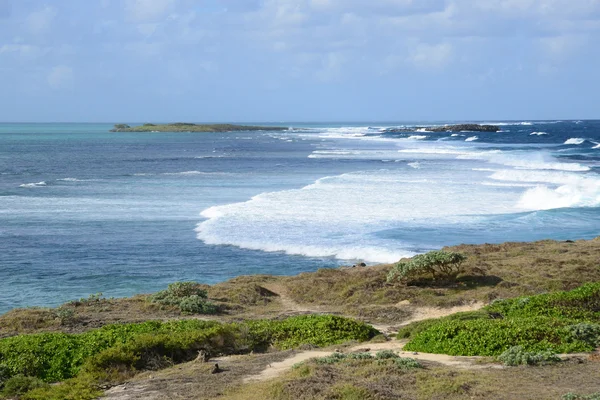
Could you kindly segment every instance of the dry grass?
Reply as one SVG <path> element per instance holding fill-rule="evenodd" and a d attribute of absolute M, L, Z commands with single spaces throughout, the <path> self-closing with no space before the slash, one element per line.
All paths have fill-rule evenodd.
<path fill-rule="evenodd" d="M 600 281 L 600 238 L 588 241 L 567 242 L 545 241 L 530 243 L 506 243 L 498 245 L 462 245 L 444 249 L 466 254 L 465 271 L 454 284 L 436 285 L 430 281 L 412 282 L 407 285 L 398 283 L 390 284 L 385 280 L 391 265 L 386 265 L 364 268 L 325 270 L 283 278 L 290 296 L 299 303 L 336 306 L 348 314 L 370 316 L 372 307 L 394 305 L 401 301 L 419 306 L 449 307 L 476 301 L 488 302 L 494 299 L 536 294 L 551 291 L 572 289 L 586 282 Z"/>
<path fill-rule="evenodd" d="M 136 400 L 209 399 L 218 398 L 225 392 L 235 390 L 241 387 L 243 378 L 248 375 L 256 374 L 273 362 L 279 361 L 293 353 L 290 351 L 277 353 L 242 356 L 235 356 L 211 360 L 205 364 L 197 361 L 179 365 L 160 371 L 154 371 L 142 373 L 126 384 L 109 390 L 103 398 L 113 400 Z M 214 374 L 212 372 L 215 363 L 218 363 L 221 372 Z"/>
<path fill-rule="evenodd" d="M 239 277 L 216 285 L 206 287 L 210 299 L 222 308 L 222 314 L 209 318 L 230 321 L 258 318 L 271 318 L 298 313 L 324 312 L 354 316 L 364 321 L 397 324 L 409 319 L 415 307 L 449 307 L 480 302 L 486 303 L 494 299 L 536 294 L 549 291 L 573 289 L 585 282 L 600 281 L 600 238 L 588 241 L 565 242 L 545 241 L 530 243 L 507 243 L 496 245 L 462 245 L 444 249 L 466 254 L 465 271 L 453 284 L 437 285 L 429 281 L 414 281 L 409 284 L 387 283 L 386 277 L 391 265 L 367 267 L 328 269 L 286 277 L 260 275 Z M 78 332 L 112 323 L 145 321 L 151 319 L 195 318 L 195 316 L 183 316 L 176 308 L 149 303 L 145 295 L 122 299 L 103 299 L 66 304 L 63 308 L 73 309 L 73 317 L 66 321 L 56 319 L 56 309 L 29 309 L 15 310 L 0 316 L 0 337 L 23 333 L 46 331 Z"/>
<path fill-rule="evenodd" d="M 551 366 L 477 370 L 478 371 L 458 370 L 429 363 L 424 370 L 401 371 L 390 364 L 380 365 L 370 362 L 358 361 L 332 365 L 319 365 L 308 363 L 280 378 L 273 381 L 247 385 L 231 391 L 225 396 L 218 399 L 235 400 L 263 399 L 268 400 L 309 399 L 375 399 L 379 400 L 396 399 L 501 399 L 509 400 L 516 399 L 558 399 L 564 394 L 575 390 L 580 393 L 592 393 L 600 390 L 600 363 L 570 361 Z"/>

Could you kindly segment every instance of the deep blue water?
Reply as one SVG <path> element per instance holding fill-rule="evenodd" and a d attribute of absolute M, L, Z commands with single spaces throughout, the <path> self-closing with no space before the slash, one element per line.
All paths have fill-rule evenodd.
<path fill-rule="evenodd" d="M 379 128 L 404 125 L 400 123 L 325 124 L 288 124 L 296 129 L 277 132 L 241 132 L 221 134 L 167 133 L 109 133 L 110 124 L 0 124 L 0 313 L 15 307 L 56 304 L 98 292 L 111 297 L 159 290 L 177 279 L 214 283 L 244 274 L 294 274 L 361 260 L 369 262 L 388 262 L 445 245 L 520 240 L 593 238 L 600 232 L 600 121 L 547 121 L 543 122 L 504 122 L 499 133 L 431 133 L 383 134 Z"/>

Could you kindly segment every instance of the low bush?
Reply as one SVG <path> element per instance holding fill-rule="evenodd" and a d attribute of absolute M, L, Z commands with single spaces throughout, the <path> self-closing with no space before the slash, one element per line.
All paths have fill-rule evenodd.
<path fill-rule="evenodd" d="M 162 323 L 155 321 L 136 324 L 108 325 L 99 329 L 80 334 L 48 333 L 16 336 L 0 340 L 0 358 L 11 376 L 20 374 L 28 376 L 34 376 L 49 382 L 60 381 L 75 376 L 86 359 L 104 350 L 119 344 L 124 344 L 136 336 L 144 334 L 156 334 L 208 329 L 219 324 L 214 322 L 191 320 Z"/>
<path fill-rule="evenodd" d="M 399 357 L 396 353 L 391 350 L 383 350 L 376 353 L 375 358 L 379 360 L 397 358 Z"/>
<path fill-rule="evenodd" d="M 335 352 L 330 355 L 325 357 L 316 358 L 315 361 L 318 364 L 322 364 L 326 365 L 331 364 L 335 364 L 346 359 L 347 355 L 343 353 L 339 353 Z"/>
<path fill-rule="evenodd" d="M 176 282 L 169 285 L 167 289 L 159 292 L 149 297 L 149 301 L 160 304 L 172 306 L 177 306 L 183 313 L 194 314 L 216 314 L 218 311 L 218 307 L 209 301 L 207 297 L 207 292 L 201 284 L 194 282 Z"/>
<path fill-rule="evenodd" d="M 422 321 L 403 328 L 399 333 L 399 337 L 410 337 L 411 341 L 406 346 L 406 350 L 469 356 L 497 356 L 514 346 L 521 346 L 525 352 L 541 352 L 547 350 L 562 353 L 593 350 L 598 344 L 600 329 L 596 323 L 600 316 L 600 283 L 590 283 L 568 292 L 559 292 L 493 302 L 482 311 L 474 313 L 461 313 L 435 320 Z"/>
<path fill-rule="evenodd" d="M 49 333 L 17 336 L 0 340 L 0 354 L 7 379 L 17 375 L 33 376 L 47 382 L 57 382 L 79 375 L 77 379 L 70 380 L 56 388 L 35 390 L 31 396 L 59 398 L 69 391 L 80 393 L 79 388 L 85 388 L 90 394 L 97 393 L 97 387 L 81 382 L 84 378 L 91 382 L 118 382 L 142 370 L 155 370 L 196 358 L 200 350 L 211 356 L 249 352 L 270 346 L 289 348 L 305 343 L 322 346 L 353 340 L 366 341 L 379 332 L 364 323 L 341 317 L 325 315 L 294 316 L 285 320 L 250 321 L 246 323 L 228 324 L 196 320 L 186 320 L 161 323 L 156 321 L 137 324 L 111 325 L 81 334 Z"/>
<path fill-rule="evenodd" d="M 404 370 L 419 368 L 423 368 L 422 364 L 411 358 L 404 358 L 399 356 L 394 352 L 390 350 L 381 350 L 374 356 L 369 353 L 332 353 L 331 355 L 314 359 L 314 363 L 321 365 L 330 365 L 339 363 L 348 360 L 359 360 L 363 361 L 368 360 L 376 363 L 380 365 L 389 365 L 392 360 L 392 364 Z M 299 364 L 295 367 L 298 368 L 303 364 Z"/>
<path fill-rule="evenodd" d="M 401 328 L 398 332 L 397 337 L 400 339 L 411 338 L 415 336 L 419 333 L 443 321 L 464 321 L 480 319 L 490 319 L 490 314 L 484 310 L 479 311 L 461 312 L 437 319 L 428 319 L 414 322 Z"/>
<path fill-rule="evenodd" d="M 587 343 L 591 346 L 600 347 L 600 324 L 582 323 L 566 326 L 567 331 L 576 339 Z"/>
<path fill-rule="evenodd" d="M 562 400 L 600 400 L 600 392 L 596 392 L 598 393 L 594 393 L 587 395 L 581 395 L 572 393 L 568 393 L 562 396 Z"/>
<path fill-rule="evenodd" d="M 543 351 L 548 349 L 560 353 L 565 353 L 583 351 L 589 351 L 594 348 L 583 341 L 575 339 L 565 328 L 574 321 L 543 317 L 534 318 L 486 319 L 442 321 L 415 335 L 405 347 L 406 350 L 442 354 L 469 356 L 497 356 L 513 346 L 523 346 L 526 351 Z"/>
<path fill-rule="evenodd" d="M 423 368 L 423 365 L 416 360 L 412 358 L 399 357 L 394 359 L 394 361 L 395 365 L 404 370 L 414 369 L 418 369 Z"/>
<path fill-rule="evenodd" d="M 501 354 L 497 359 L 507 366 L 530 365 L 542 365 L 559 362 L 560 358 L 553 352 L 548 350 L 535 352 L 528 352 L 521 346 L 513 346 Z"/>
<path fill-rule="evenodd" d="M 528 318 L 538 316 L 572 319 L 583 321 L 600 321 L 600 282 L 584 284 L 583 286 L 570 291 L 562 291 L 532 296 L 496 301 L 485 308 L 489 311 L 500 314 L 507 318 L 512 317 L 524 317 Z"/>
<path fill-rule="evenodd" d="M 388 282 L 395 280 L 403 280 L 408 278 L 425 274 L 431 275 L 431 278 L 435 280 L 439 278 L 446 279 L 455 279 L 460 272 L 462 272 L 461 265 L 467 258 L 465 255 L 459 253 L 442 251 L 432 251 L 425 254 L 418 255 L 406 262 L 400 262 L 393 266 L 387 277 Z"/>
<path fill-rule="evenodd" d="M 31 390 L 39 388 L 49 387 L 49 385 L 38 378 L 25 376 L 21 375 L 16 375 L 6 381 L 0 393 L 2 396 L 11 397 L 19 396 Z"/>
<path fill-rule="evenodd" d="M 329 315 L 306 315 L 304 316 L 293 317 L 280 321 L 272 321 L 268 320 L 250 321 L 244 323 L 253 339 L 254 346 L 271 345 L 281 350 L 293 348 L 303 344 L 308 344 L 321 347 L 333 344 L 337 344 L 352 340 L 365 341 L 370 339 L 379 333 L 376 329 L 369 325 L 347 318 Z"/>
<path fill-rule="evenodd" d="M 374 359 L 373 355 L 367 352 L 360 352 L 358 353 L 350 353 L 347 355 L 347 359 L 354 360 L 370 360 Z"/>

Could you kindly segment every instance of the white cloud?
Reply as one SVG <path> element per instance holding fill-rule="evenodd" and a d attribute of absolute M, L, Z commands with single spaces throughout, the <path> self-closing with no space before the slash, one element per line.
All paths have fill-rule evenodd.
<path fill-rule="evenodd" d="M 24 43 L 13 43 L 11 44 L 7 44 L 0 46 L 0 57 L 3 53 L 7 55 L 11 54 L 26 60 L 31 60 L 36 59 L 45 55 L 52 51 L 52 47 L 42 47 L 30 44 Z"/>
<path fill-rule="evenodd" d="M 171 11 L 175 4 L 175 0 L 127 0 L 125 10 L 129 18 L 135 21 L 144 22 L 156 21 L 162 18 L 170 11 Z"/>
<path fill-rule="evenodd" d="M 37 10 L 33 12 L 27 17 L 26 24 L 30 32 L 37 34 L 44 32 L 49 28 L 56 16 L 57 12 L 55 8 L 46 5 L 43 9 Z"/>
<path fill-rule="evenodd" d="M 58 65 L 53 67 L 47 77 L 47 81 L 50 87 L 54 89 L 58 89 L 68 85 L 72 82 L 73 76 L 73 70 L 71 67 L 64 65 Z"/>
<path fill-rule="evenodd" d="M 421 43 L 414 48 L 409 57 L 409 61 L 417 67 L 426 68 L 442 68 L 450 62 L 453 54 L 453 46 L 448 43 L 442 43 L 433 45 Z"/>
<path fill-rule="evenodd" d="M 563 36 L 558 36 L 542 38 L 539 41 L 543 51 L 549 57 L 558 60 L 563 59 L 578 51 L 580 47 L 582 47 L 586 40 L 586 38 L 582 36 L 570 35 L 561 35 Z"/>
<path fill-rule="evenodd" d="M 341 74 L 342 68 L 346 61 L 346 57 L 342 54 L 338 53 L 329 53 L 324 55 L 321 62 L 321 66 L 316 72 L 316 76 L 320 81 L 328 82 L 333 81 L 339 79 Z"/>

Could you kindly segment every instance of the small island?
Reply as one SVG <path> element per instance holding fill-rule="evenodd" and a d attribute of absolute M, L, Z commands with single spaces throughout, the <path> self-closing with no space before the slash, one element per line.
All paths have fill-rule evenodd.
<path fill-rule="evenodd" d="M 148 123 L 138 126 L 132 126 L 125 124 L 115 124 L 113 129 L 109 132 L 224 132 L 247 131 L 277 131 L 285 130 L 289 129 L 285 127 L 267 126 L 256 126 L 225 124 L 205 124 L 183 123 L 155 124 Z"/>
<path fill-rule="evenodd" d="M 463 131 L 478 132 L 497 132 L 501 130 L 499 126 L 493 125 L 467 124 L 458 124 L 454 125 L 413 127 L 409 127 L 389 128 L 382 131 L 385 133 L 400 133 L 420 131 L 435 132 L 459 132 Z"/>

